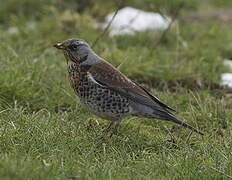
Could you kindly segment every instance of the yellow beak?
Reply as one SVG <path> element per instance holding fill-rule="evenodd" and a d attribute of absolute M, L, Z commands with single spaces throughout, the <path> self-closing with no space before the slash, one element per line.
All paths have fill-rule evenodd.
<path fill-rule="evenodd" d="M 58 43 L 53 46 L 56 47 L 58 49 L 64 49 L 65 48 L 63 44 L 62 43 Z"/>

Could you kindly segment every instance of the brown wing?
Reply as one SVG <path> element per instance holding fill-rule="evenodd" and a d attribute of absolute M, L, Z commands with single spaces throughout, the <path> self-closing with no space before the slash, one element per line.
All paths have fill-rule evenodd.
<path fill-rule="evenodd" d="M 118 92 L 124 96 L 134 101 L 157 109 L 162 111 L 165 110 L 174 110 L 161 102 L 155 97 L 153 96 L 143 88 L 133 82 L 123 74 L 106 61 L 102 60 L 93 65 L 92 66 L 88 71 L 94 79 L 95 81 L 104 86 L 106 86 L 111 89 Z"/>

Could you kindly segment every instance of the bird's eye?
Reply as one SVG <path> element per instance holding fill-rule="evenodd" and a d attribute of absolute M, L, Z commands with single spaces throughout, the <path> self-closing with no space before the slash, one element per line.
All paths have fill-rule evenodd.
<path fill-rule="evenodd" d="M 78 46 L 77 44 L 72 44 L 72 46 L 71 44 L 69 48 L 72 50 L 77 50 Z"/>

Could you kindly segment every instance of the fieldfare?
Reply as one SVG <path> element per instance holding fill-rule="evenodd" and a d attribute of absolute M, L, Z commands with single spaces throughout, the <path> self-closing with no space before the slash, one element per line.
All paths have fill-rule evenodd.
<path fill-rule="evenodd" d="M 158 98 L 154 96 L 141 86 L 127 77 L 109 63 L 97 55 L 85 41 L 77 39 L 69 39 L 54 45 L 54 47 L 62 50 L 67 61 L 69 81 L 72 87 L 79 98 L 81 103 L 85 105 L 91 112 L 100 117 L 111 121 L 109 128 L 110 127 L 115 126 L 116 127 L 122 119 L 128 116 L 135 116 L 145 118 L 153 118 L 171 121 L 190 129 L 202 135 L 203 133 L 186 123 L 176 118 L 172 113 L 173 109 L 161 102 Z"/>

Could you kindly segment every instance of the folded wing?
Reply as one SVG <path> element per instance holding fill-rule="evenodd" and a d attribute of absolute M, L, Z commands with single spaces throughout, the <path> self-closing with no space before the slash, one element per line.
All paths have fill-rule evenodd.
<path fill-rule="evenodd" d="M 174 110 L 160 101 L 159 99 L 152 95 L 146 90 L 145 89 L 129 79 L 110 64 L 105 61 L 99 61 L 91 67 L 88 71 L 92 77 L 96 82 L 113 90 L 130 99 L 135 102 L 143 104 L 161 111 L 166 111 L 170 113 L 169 110 L 175 111 Z"/>

